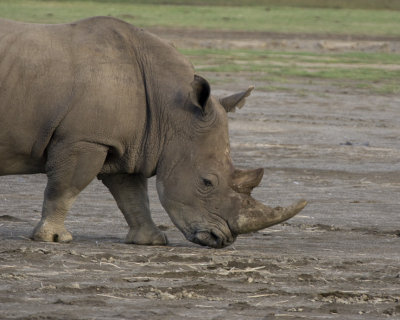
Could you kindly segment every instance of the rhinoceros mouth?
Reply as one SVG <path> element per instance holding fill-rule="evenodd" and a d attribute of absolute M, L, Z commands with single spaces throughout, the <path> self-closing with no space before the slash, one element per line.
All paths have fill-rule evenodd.
<path fill-rule="evenodd" d="M 198 219 L 187 219 L 191 216 L 185 213 L 192 211 L 189 206 L 182 202 L 169 198 L 161 197 L 160 198 L 162 204 L 166 210 L 172 221 L 175 225 L 183 234 L 187 240 L 200 245 L 215 248 L 222 248 L 230 245 L 235 241 L 237 234 L 232 231 L 227 221 L 223 219 L 216 214 L 207 215 L 205 219 L 202 221 Z M 161 195 L 163 195 L 162 188 L 161 190 L 162 184 L 158 183 L 157 186 Z"/>
<path fill-rule="evenodd" d="M 219 231 L 213 230 L 199 230 L 201 231 L 196 231 L 195 233 L 188 237 L 188 240 L 197 244 L 214 248 L 222 248 L 230 245 L 231 244 L 235 241 L 235 237 L 231 234 L 227 235 L 218 230 Z"/>

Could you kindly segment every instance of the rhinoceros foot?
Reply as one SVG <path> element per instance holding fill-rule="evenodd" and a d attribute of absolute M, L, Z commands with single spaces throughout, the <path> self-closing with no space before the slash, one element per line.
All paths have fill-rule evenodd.
<path fill-rule="evenodd" d="M 124 242 L 128 243 L 142 245 L 167 245 L 168 241 L 167 236 L 161 231 L 157 228 L 150 228 L 143 227 L 139 228 L 131 228 L 128 233 Z"/>
<path fill-rule="evenodd" d="M 67 231 L 63 225 L 56 224 L 47 222 L 40 222 L 35 228 L 32 234 L 31 239 L 36 241 L 55 242 L 70 242 L 73 238 L 70 232 Z"/>

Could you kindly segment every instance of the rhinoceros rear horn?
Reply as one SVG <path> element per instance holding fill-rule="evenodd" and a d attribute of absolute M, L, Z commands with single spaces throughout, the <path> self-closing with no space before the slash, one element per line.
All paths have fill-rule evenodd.
<path fill-rule="evenodd" d="M 254 188 L 259 185 L 262 179 L 264 173 L 264 169 L 260 168 L 256 169 L 250 170 L 245 170 L 235 169 L 233 176 L 232 183 L 232 187 L 236 192 L 240 193 L 244 193 L 249 195 Z"/>
<path fill-rule="evenodd" d="M 190 95 L 191 100 L 194 105 L 202 110 L 203 113 L 206 113 L 207 110 L 206 110 L 211 91 L 209 83 L 202 77 L 198 75 L 194 75 L 194 79 L 192 83 L 191 84 L 193 90 Z"/>
<path fill-rule="evenodd" d="M 245 102 L 245 98 L 249 96 L 254 88 L 254 86 L 250 86 L 246 91 L 240 92 L 220 99 L 220 103 L 224 108 L 227 112 L 235 112 L 236 108 L 239 109 L 243 107 Z"/>
<path fill-rule="evenodd" d="M 307 204 L 307 201 L 301 200 L 287 207 L 279 207 L 273 208 L 266 206 L 249 196 L 243 196 L 241 209 L 238 216 L 233 219 L 235 220 L 230 222 L 230 226 L 233 232 L 240 234 L 254 232 L 283 222 L 291 218 L 301 211 Z"/>

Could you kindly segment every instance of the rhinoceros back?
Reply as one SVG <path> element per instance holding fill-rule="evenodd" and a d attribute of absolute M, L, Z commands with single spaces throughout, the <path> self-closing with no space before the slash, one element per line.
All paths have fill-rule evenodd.
<path fill-rule="evenodd" d="M 137 149 L 146 135 L 163 136 L 161 132 L 147 132 L 149 128 L 147 108 L 150 102 L 164 106 L 183 105 L 180 97 L 186 98 L 193 76 L 193 68 L 189 62 L 171 46 L 156 37 L 117 19 L 102 17 L 92 18 L 69 24 L 53 25 L 25 24 L 0 19 L 0 138 L 0 174 L 13 174 L 45 172 L 46 149 L 55 141 L 63 141 L 67 144 L 72 144 L 78 141 L 88 141 L 106 146 L 126 162 L 126 171 L 132 171 L 138 156 Z"/>
<path fill-rule="evenodd" d="M 135 100 L 139 102 L 143 86 L 137 78 L 138 71 L 133 70 L 127 77 L 128 66 L 134 63 L 124 45 L 117 45 L 125 41 L 115 35 L 116 31 L 101 24 L 108 31 L 101 36 L 96 28 L 100 24 L 89 21 L 83 21 L 76 24 L 52 25 L 26 24 L 0 19 L 0 174 L 13 174 L 43 172 L 45 163 L 45 152 L 51 140 L 56 138 L 69 140 L 73 142 L 83 138 L 105 144 L 112 143 L 113 134 L 104 129 L 108 126 L 106 122 L 118 117 L 128 120 L 133 117 L 140 117 L 140 112 L 133 116 L 134 110 L 123 110 L 128 101 Z M 113 123 L 120 128 L 115 140 L 121 138 L 122 130 L 127 130 L 125 123 Z M 129 82 L 130 91 L 124 90 Z"/>

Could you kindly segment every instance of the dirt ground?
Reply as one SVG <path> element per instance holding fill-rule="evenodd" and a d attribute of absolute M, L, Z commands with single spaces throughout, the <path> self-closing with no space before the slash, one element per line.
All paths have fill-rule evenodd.
<path fill-rule="evenodd" d="M 286 205 L 299 198 L 309 199 L 309 206 L 297 216 L 286 223 L 252 234 L 240 236 L 232 246 L 224 249 L 208 249 L 188 242 L 173 225 L 159 203 L 152 178 L 150 182 L 150 197 L 154 220 L 168 235 L 171 245 L 164 247 L 149 247 L 123 244 L 127 226 L 113 199 L 99 181 L 95 181 L 80 195 L 65 224 L 75 237 L 73 243 L 63 244 L 32 242 L 28 237 L 40 217 L 42 197 L 46 179 L 43 175 L 0 177 L 0 319 L 303 319 L 400 319 L 400 95 L 373 95 L 365 91 L 349 91 L 333 87 L 327 82 L 304 84 L 307 93 L 254 91 L 245 108 L 230 116 L 232 156 L 238 167 L 265 167 L 265 175 L 260 187 L 255 190 L 254 196 L 270 205 Z M 243 74 L 214 87 L 214 94 L 222 96 L 244 88 L 251 84 Z M 228 78 L 233 75 L 210 74 L 205 76 Z M 399 42 L 380 39 L 395 48 Z M 225 45 L 242 39 L 231 37 Z M 224 43 L 222 37 L 214 36 L 218 43 Z M 359 39 L 360 43 L 377 39 Z"/>

